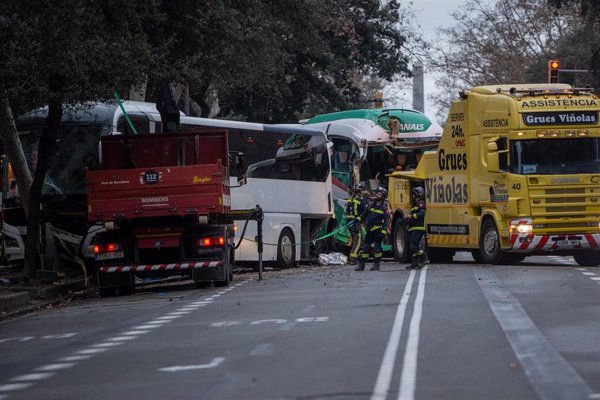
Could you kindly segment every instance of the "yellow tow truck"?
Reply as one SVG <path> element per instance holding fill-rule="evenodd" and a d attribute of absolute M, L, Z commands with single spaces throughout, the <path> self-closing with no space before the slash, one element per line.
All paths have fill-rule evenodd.
<path fill-rule="evenodd" d="M 403 218 L 410 208 L 410 190 L 415 184 L 425 187 L 427 209 L 426 222 L 429 254 L 432 261 L 450 261 L 457 250 L 471 251 L 476 261 L 488 264 L 516 263 L 533 254 L 572 255 L 580 266 L 599 266 L 600 261 L 600 99 L 590 88 L 576 88 L 566 84 L 516 84 L 510 85 L 478 86 L 462 93 L 453 103 L 437 150 L 425 152 L 415 171 L 398 171 L 389 175 L 389 199 L 393 214 L 393 249 L 397 260 L 404 262 L 408 255 L 407 234 Z"/>

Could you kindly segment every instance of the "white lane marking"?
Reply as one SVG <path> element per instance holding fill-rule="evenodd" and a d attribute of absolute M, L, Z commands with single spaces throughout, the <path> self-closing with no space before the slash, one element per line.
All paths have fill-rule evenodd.
<path fill-rule="evenodd" d="M 150 329 L 157 328 L 163 325 L 164 324 L 144 324 L 146 325 L 141 325 L 134 328 L 132 329 L 141 330 L 145 330 Z"/>
<path fill-rule="evenodd" d="M 396 355 L 400 340 L 403 323 L 410 292 L 415 275 L 415 270 L 411 270 L 400 302 L 397 311 L 392 329 L 380 368 L 378 374 L 371 400 L 385 400 L 388 392 L 394 367 Z"/>
<path fill-rule="evenodd" d="M 593 272 L 582 272 L 583 275 L 588 276 L 594 276 L 597 275 Z"/>
<path fill-rule="evenodd" d="M 111 347 L 118 346 L 122 344 L 122 342 L 103 342 L 95 344 L 94 344 L 90 347 L 94 348 L 96 347 L 98 348 Z"/>
<path fill-rule="evenodd" d="M 273 347 L 271 343 L 263 343 L 258 345 L 250 352 L 251 357 L 252 356 L 265 356 L 272 355 L 273 353 Z"/>
<path fill-rule="evenodd" d="M 506 337 L 532 386 L 542 400 L 558 399 L 585 399 L 594 392 L 571 366 L 547 340 L 525 311 L 518 300 L 507 290 L 503 287 L 497 276 L 491 271 L 479 269 L 474 271 L 475 277 L 492 311 L 503 330 Z"/>
<path fill-rule="evenodd" d="M 191 370 L 212 368 L 216 367 L 222 363 L 226 359 L 222 357 L 218 357 L 213 359 L 210 363 L 206 364 L 193 365 L 181 366 L 173 366 L 169 367 L 159 368 L 158 371 L 169 372 L 174 372 Z"/>
<path fill-rule="evenodd" d="M 0 343 L 2 343 L 10 341 L 26 342 L 27 341 L 33 340 L 35 337 L 31 336 L 28 336 L 24 337 L 16 337 L 10 338 L 0 339 Z"/>
<path fill-rule="evenodd" d="M 417 360 L 421 320 L 422 316 L 427 267 L 421 270 L 417 287 L 417 292 L 412 317 L 410 323 L 407 342 L 404 357 L 398 396 L 398 400 L 413 400 L 415 397 L 417 369 Z"/>
<path fill-rule="evenodd" d="M 21 375 L 11 378 L 10 381 L 20 382 L 27 381 L 31 381 L 42 380 L 50 377 L 56 374 L 54 373 L 56 372 L 44 372 L 42 373 L 33 373 Z"/>
<path fill-rule="evenodd" d="M 126 336 L 133 335 L 139 335 L 144 334 L 149 332 L 149 330 L 133 330 L 131 331 L 121 332 L 120 335 L 128 335 Z"/>
<path fill-rule="evenodd" d="M 76 355 L 88 355 L 97 354 L 105 352 L 109 350 L 109 348 L 88 348 L 90 349 L 86 349 L 80 350 L 75 352 Z"/>
<path fill-rule="evenodd" d="M 33 383 L 8 383 L 10 384 L 6 384 L 0 385 L 0 392 L 14 391 L 19 390 L 25 389 L 33 385 Z"/>
<path fill-rule="evenodd" d="M 172 320 L 177 319 L 182 317 L 178 315 L 166 315 L 168 316 L 164 316 L 156 318 L 152 321 L 158 322 L 159 321 L 164 321 L 169 322 Z"/>
<path fill-rule="evenodd" d="M 214 327 L 218 327 L 231 326 L 241 325 L 242 323 L 238 321 L 221 321 L 223 322 L 218 322 L 212 323 L 208 326 Z"/>
<path fill-rule="evenodd" d="M 285 319 L 266 319 L 264 320 L 259 320 L 251 322 L 250 325 L 260 325 L 265 323 L 269 323 L 282 324 L 286 323 L 288 321 Z"/>
<path fill-rule="evenodd" d="M 69 333 L 59 334 L 55 334 L 45 335 L 40 338 L 42 339 L 58 339 L 69 338 L 74 336 L 78 334 L 77 332 L 71 332 Z"/>
<path fill-rule="evenodd" d="M 301 317 L 303 318 L 299 318 L 295 319 L 295 321 L 300 323 L 309 322 L 325 322 L 329 320 L 329 317 Z"/>
<path fill-rule="evenodd" d="M 55 364 L 50 364 L 36 368 L 35 370 L 38 371 L 54 371 L 63 369 L 67 369 L 72 367 L 76 364 L 74 363 L 53 363 Z"/>
<path fill-rule="evenodd" d="M 295 322 L 289 322 L 283 325 L 279 328 L 282 331 L 288 331 L 292 329 L 298 324 Z"/>
<path fill-rule="evenodd" d="M 107 341 L 116 342 L 132 340 L 138 338 L 135 336 L 117 336 L 119 337 L 115 337 L 107 339 Z"/>
<path fill-rule="evenodd" d="M 77 355 L 64 357 L 57 360 L 58 361 L 70 362 L 73 361 L 81 361 L 89 359 L 93 357 L 93 355 L 88 355 Z"/>
<path fill-rule="evenodd" d="M 314 305 L 310 305 L 306 307 L 301 311 L 304 312 L 309 312 L 313 310 L 316 306 Z"/>

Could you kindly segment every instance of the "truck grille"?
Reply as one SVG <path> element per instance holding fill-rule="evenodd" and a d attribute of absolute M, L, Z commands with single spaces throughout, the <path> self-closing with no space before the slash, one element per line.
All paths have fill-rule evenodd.
<path fill-rule="evenodd" d="M 600 187 L 596 184 L 569 184 L 563 187 L 541 183 L 536 177 L 529 180 L 530 188 L 530 205 L 535 233 L 599 233 L 598 224 L 600 220 Z"/>

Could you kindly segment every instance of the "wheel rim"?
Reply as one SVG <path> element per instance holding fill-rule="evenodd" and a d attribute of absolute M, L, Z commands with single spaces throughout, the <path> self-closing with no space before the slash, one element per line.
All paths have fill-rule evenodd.
<path fill-rule="evenodd" d="M 293 253 L 293 249 L 292 245 L 293 243 L 291 239 L 288 235 L 284 235 L 281 240 L 280 249 L 281 254 L 283 262 L 287 265 L 291 264 L 292 260 Z"/>
<path fill-rule="evenodd" d="M 485 233 L 483 241 L 485 253 L 489 255 L 493 255 L 496 251 L 498 242 L 498 235 L 496 231 L 492 229 L 490 229 Z"/>
<path fill-rule="evenodd" d="M 405 240 L 404 233 L 402 229 L 399 229 L 397 232 L 395 242 L 395 246 L 397 250 L 399 256 L 402 256 L 405 252 L 405 245 L 404 247 Z"/>

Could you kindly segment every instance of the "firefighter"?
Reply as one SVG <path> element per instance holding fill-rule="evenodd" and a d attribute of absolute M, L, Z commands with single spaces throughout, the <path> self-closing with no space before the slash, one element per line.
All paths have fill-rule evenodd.
<path fill-rule="evenodd" d="M 424 219 L 425 221 L 426 208 L 424 196 L 424 189 L 421 187 L 414 187 L 411 192 L 412 196 L 412 206 L 409 215 L 404 219 L 408 227 L 410 248 L 412 263 L 405 269 L 419 269 L 429 263 L 424 247 L 425 226 Z"/>
<path fill-rule="evenodd" d="M 362 182 L 356 182 L 353 187 L 351 196 L 346 201 L 346 222 L 353 222 L 349 227 L 349 231 L 351 235 L 352 244 L 350 254 L 349 261 L 353 262 L 357 260 L 362 243 L 362 227 L 361 218 L 366 206 L 366 200 L 363 195 L 363 193 L 366 189 L 366 185 Z"/>
<path fill-rule="evenodd" d="M 364 271 L 366 262 L 368 258 L 372 245 L 373 249 L 374 263 L 370 270 L 375 271 L 380 269 L 380 264 L 382 256 L 382 243 L 388 230 L 389 220 L 387 197 L 387 189 L 380 187 L 376 190 L 375 199 L 370 202 L 363 213 L 362 217 L 367 231 L 361 251 L 359 259 L 359 264 L 355 271 Z"/>

